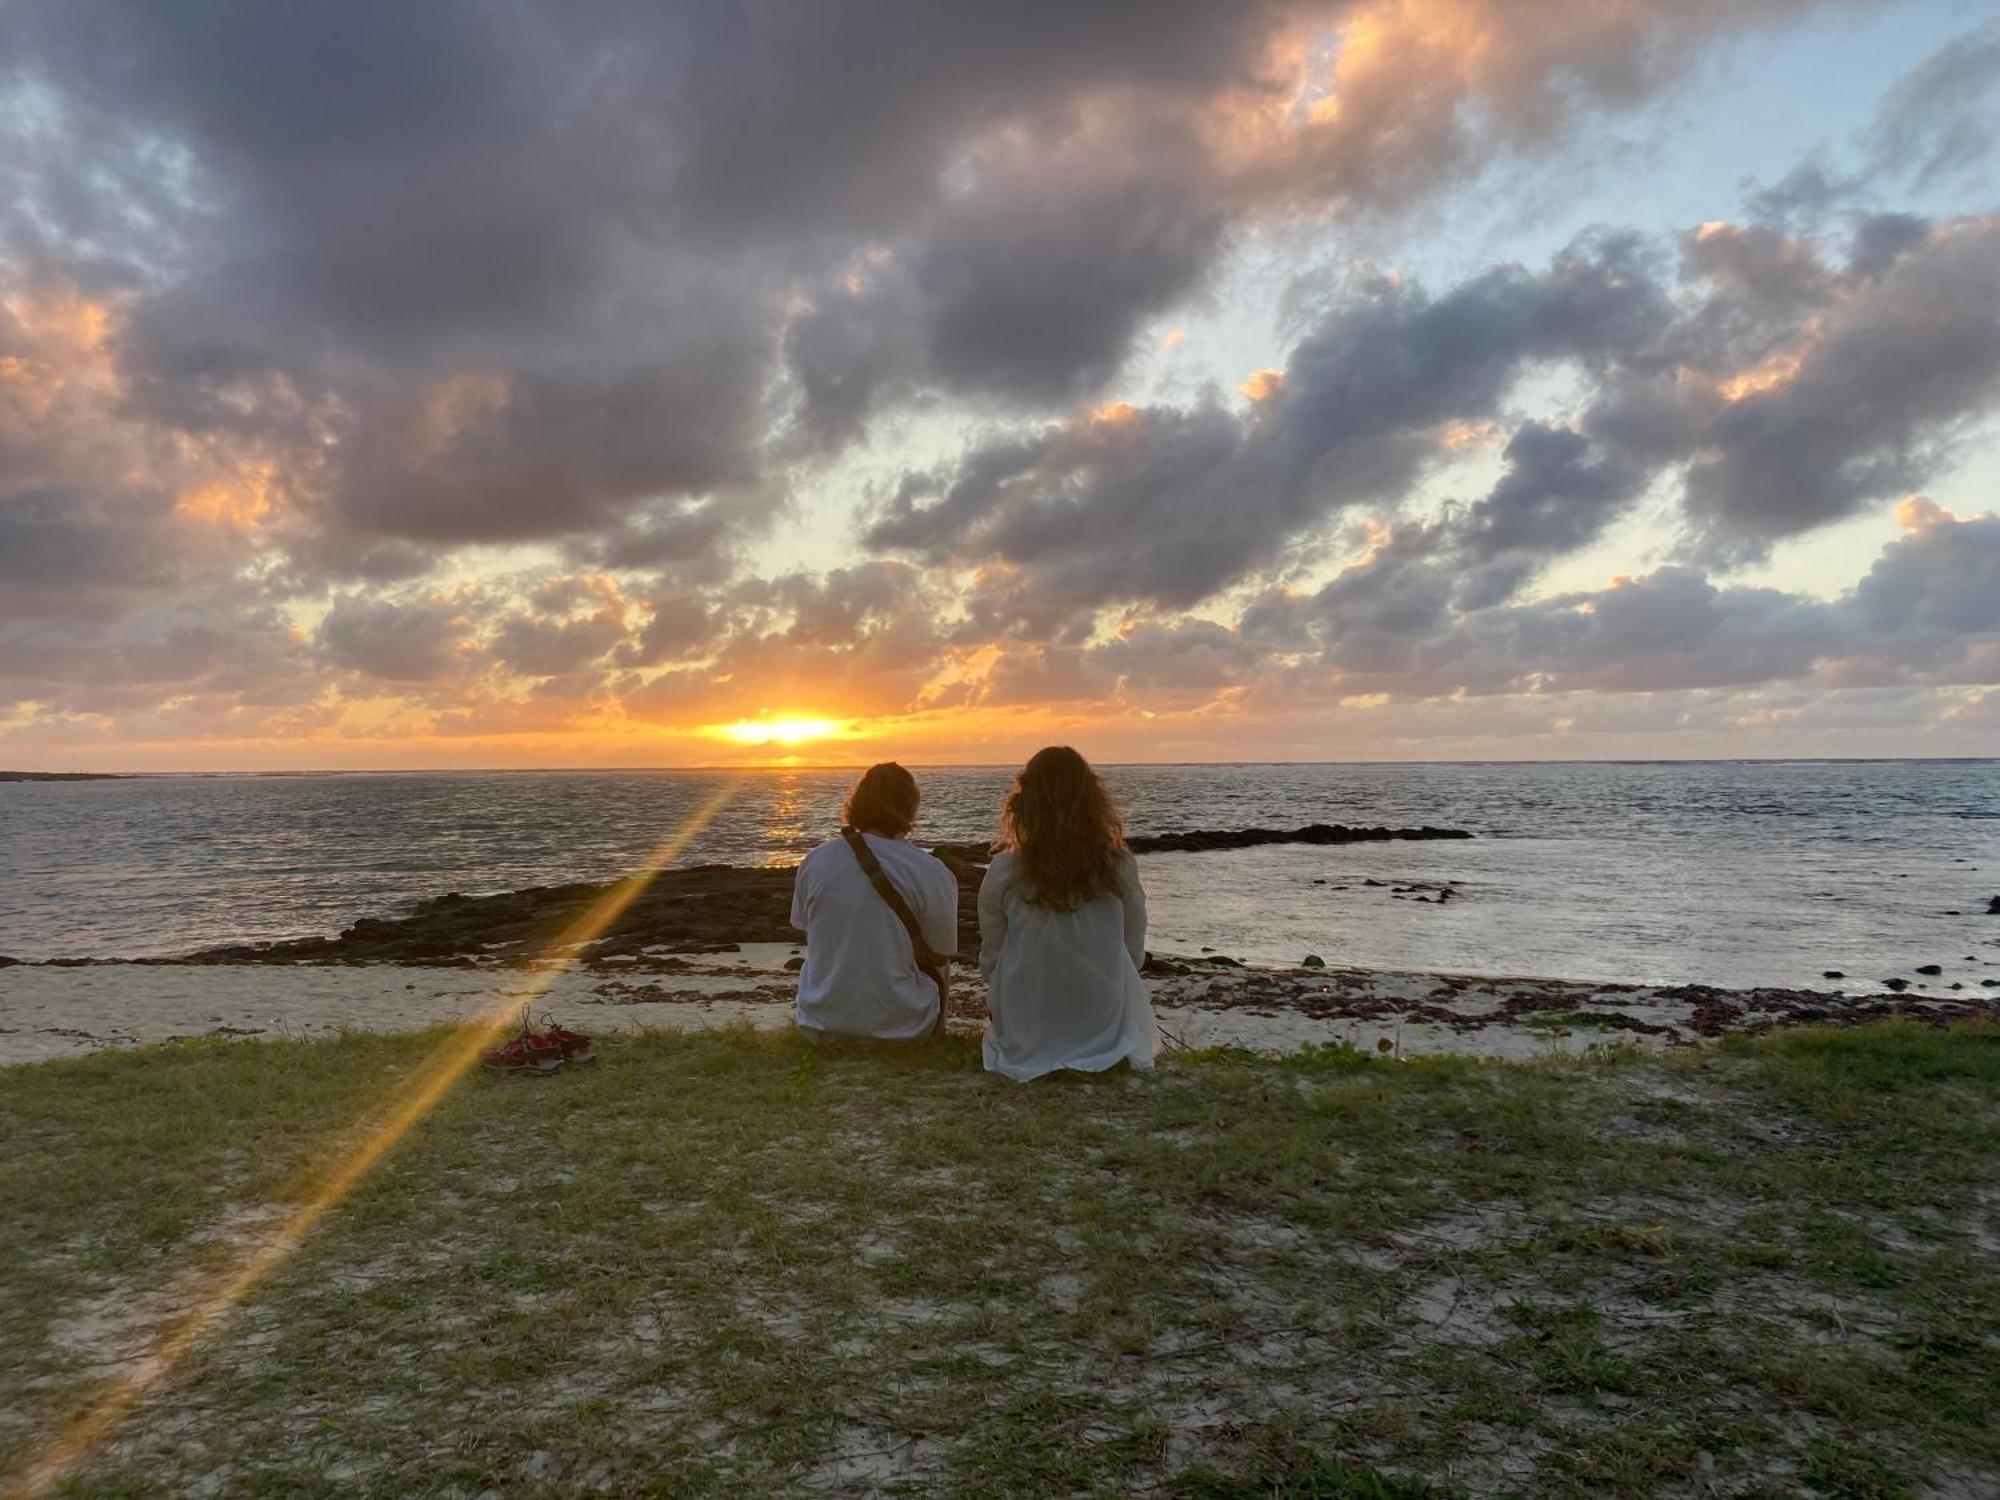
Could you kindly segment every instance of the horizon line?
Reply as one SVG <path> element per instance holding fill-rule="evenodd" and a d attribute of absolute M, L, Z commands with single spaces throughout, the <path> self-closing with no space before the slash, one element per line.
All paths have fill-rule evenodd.
<path fill-rule="evenodd" d="M 630 765 L 312 767 L 297 769 L 48 770 L 0 767 L 0 778 L 139 779 L 239 777 L 277 779 L 335 776 L 444 775 L 583 775 L 845 771 L 865 769 L 874 762 L 856 760 L 788 764 L 715 762 L 680 765 Z M 1499 765 L 1658 765 L 1966 763 L 2000 761 L 2000 755 L 1772 755 L 1577 757 L 1500 757 L 1488 756 L 1388 759 L 1292 759 L 1108 760 L 1092 762 L 1104 768 L 1139 768 Z M 1002 770 L 1018 766 L 1018 761 L 911 761 L 901 763 L 918 770 Z"/>

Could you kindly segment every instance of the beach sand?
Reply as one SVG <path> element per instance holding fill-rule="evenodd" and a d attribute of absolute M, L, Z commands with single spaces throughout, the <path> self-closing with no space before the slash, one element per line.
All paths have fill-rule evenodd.
<path fill-rule="evenodd" d="M 733 953 L 675 952 L 667 948 L 589 959 L 474 964 L 126 962 L 27 964 L 0 968 L 0 1064 L 183 1039 L 330 1035 L 349 1030 L 403 1030 L 474 1018 L 513 995 L 535 992 L 534 1009 L 589 1032 L 789 1025 L 795 979 L 783 965 L 802 950 L 788 943 L 741 943 Z M 1900 1015 L 1936 1021 L 2000 1016 L 2000 995 L 1857 994 L 1635 985 L 1331 968 L 1258 968 L 1219 958 L 1157 957 L 1147 978 L 1163 1033 L 1162 1060 L 1181 1048 L 1236 1047 L 1272 1054 L 1334 1041 L 1408 1057 L 1447 1053 L 1513 1059 L 1572 1054 L 1615 1041 L 1657 1050 L 1791 1023 L 1854 1023 Z M 984 1018 L 984 989 L 975 970 L 962 966 L 955 975 L 952 1026 L 974 1031 Z"/>

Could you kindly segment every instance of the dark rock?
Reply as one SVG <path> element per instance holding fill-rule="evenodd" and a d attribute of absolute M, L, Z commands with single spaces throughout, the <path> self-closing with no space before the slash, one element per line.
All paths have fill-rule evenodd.
<path fill-rule="evenodd" d="M 691 951 L 727 951 L 744 942 L 796 943 L 798 935 L 788 922 L 793 870 L 706 865 L 665 871 L 610 884 L 574 883 L 482 896 L 451 895 L 418 902 L 402 917 L 363 917 L 336 936 L 213 948 L 190 956 L 190 962 L 326 962 L 347 960 L 429 962 L 477 956 L 508 959 L 549 951 L 603 897 L 636 882 L 641 887 L 589 951 L 599 958 L 660 945 Z M 976 881 L 960 880 L 960 947 L 977 946 Z"/>
<path fill-rule="evenodd" d="M 1376 841 L 1417 841 L 1469 839 L 1475 836 L 1466 830 L 1436 827 L 1400 828 L 1315 824 L 1288 830 L 1253 828 L 1234 830 L 1198 830 L 1128 837 L 1127 846 L 1135 853 L 1172 852 L 1201 852 L 1284 844 L 1331 845 Z M 993 844 L 989 843 L 942 843 L 931 846 L 931 851 L 948 864 L 984 865 L 991 859 Z"/>
<path fill-rule="evenodd" d="M 1363 882 L 1364 886 L 1375 887 L 1381 887 L 1385 885 L 1385 882 L 1372 878 L 1366 878 Z"/>
<path fill-rule="evenodd" d="M 4 955 L 0 955 L 0 968 L 15 966 L 19 966 L 23 961 Z"/>
<path fill-rule="evenodd" d="M 1323 879 L 1314 879 L 1311 883 L 1317 886 L 1324 886 L 1328 884 L 1327 880 Z"/>
<path fill-rule="evenodd" d="M 786 961 L 783 967 L 787 972 L 796 972 L 803 969 L 805 961 L 803 957 L 792 957 Z"/>
<path fill-rule="evenodd" d="M 1161 852 L 1191 852 L 1242 848 L 1276 844 L 1337 845 L 1369 841 L 1416 841 L 1472 839 L 1469 831 L 1428 826 L 1413 828 L 1364 827 L 1343 825 L 1313 824 L 1290 830 L 1255 828 L 1239 830 L 1203 830 L 1128 838 L 1127 843 L 1134 853 Z"/>
<path fill-rule="evenodd" d="M 2000 894 L 1991 898 L 1985 915 L 2000 915 Z"/>
<path fill-rule="evenodd" d="M 1311 968 L 1325 968 L 1325 960 L 1317 954 L 1308 954 L 1302 961 L 1302 967 Z"/>
<path fill-rule="evenodd" d="M 1822 978 L 1835 980 L 1844 979 L 1846 976 L 1844 971 L 1834 970 L 1823 971 Z"/>
<path fill-rule="evenodd" d="M 949 866 L 968 865 L 983 866 L 991 861 L 994 850 L 993 840 L 984 842 L 941 843 L 930 846 L 931 852 Z"/>
<path fill-rule="evenodd" d="M 1942 971 L 1941 965 L 1935 964 L 1924 964 L 1916 967 L 1914 972 L 1921 975 L 1932 976 L 1941 975 Z"/>
<path fill-rule="evenodd" d="M 1155 976 L 1181 976 L 1191 972 L 1190 964 L 1161 955 L 1148 952 L 1141 968 L 1141 974 Z"/>
<path fill-rule="evenodd" d="M 1900 978 L 1889 978 L 1882 981 L 1885 988 L 1897 992 L 1901 992 L 1909 987 L 1909 982 Z"/>

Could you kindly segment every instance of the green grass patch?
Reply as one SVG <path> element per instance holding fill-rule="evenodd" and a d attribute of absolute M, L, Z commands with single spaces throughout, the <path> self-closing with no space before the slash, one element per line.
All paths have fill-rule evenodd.
<path fill-rule="evenodd" d="M 1379 1497 L 1740 1492 L 1887 1495 L 2000 1481 L 1989 1394 L 2000 1387 L 2000 1039 L 1990 1027 L 1781 1033 L 1692 1055 L 1516 1065 L 1381 1061 L 1338 1047 L 1278 1060 L 1210 1052 L 1158 1071 L 1017 1086 L 986 1076 L 962 1039 L 899 1050 L 824 1048 L 747 1032 L 613 1038 L 597 1068 L 542 1081 L 466 1078 L 71 1475 L 76 1493 L 548 1495 L 784 1492 Z M 316 1043 L 192 1044 L 0 1070 L 0 1475 L 101 1395 L 328 1174 L 448 1039 L 441 1033 Z"/>

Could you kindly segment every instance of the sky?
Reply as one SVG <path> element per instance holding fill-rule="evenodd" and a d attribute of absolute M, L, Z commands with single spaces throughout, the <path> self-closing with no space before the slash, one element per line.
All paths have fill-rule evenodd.
<path fill-rule="evenodd" d="M 0 766 L 50 771 L 1008 762 L 1054 740 L 1117 762 L 2000 754 L 2000 9 L 1990 0 L 1338 0 L 1334 3 L 504 0 L 296 7 L 216 0 L 16 0 L 0 8 Z"/>

